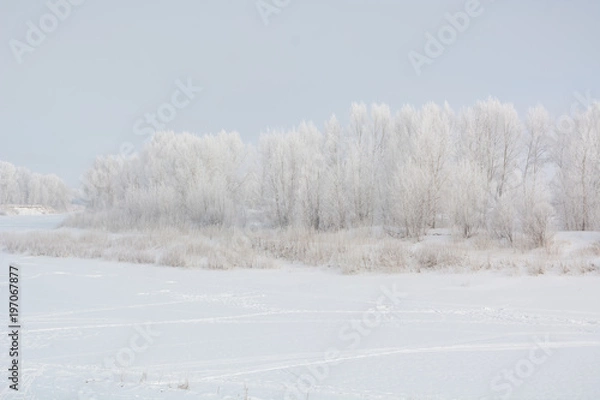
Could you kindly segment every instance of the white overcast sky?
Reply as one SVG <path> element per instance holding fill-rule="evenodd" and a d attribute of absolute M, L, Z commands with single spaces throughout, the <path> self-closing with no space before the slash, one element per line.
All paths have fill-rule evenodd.
<path fill-rule="evenodd" d="M 522 116 L 528 107 L 542 102 L 555 115 L 569 109 L 575 91 L 600 96 L 600 2 L 596 0 L 481 0 L 482 14 L 470 20 L 469 27 L 417 76 L 407 57 L 411 49 L 423 53 L 426 31 L 435 34 L 446 24 L 444 14 L 465 10 L 465 0 L 400 1 L 396 0 L 293 0 L 264 24 L 253 0 L 165 0 L 87 0 L 73 10 L 33 51 L 23 54 L 19 65 L 10 46 L 12 38 L 25 43 L 29 20 L 39 27 L 39 18 L 50 12 L 44 0 L 8 0 L 0 2 L 0 159 L 44 173 L 55 172 L 73 186 L 97 154 L 117 153 L 122 142 L 142 142 L 133 132 L 134 122 L 170 99 L 178 79 L 205 88 L 167 124 L 167 129 L 197 133 L 238 130 L 244 139 L 254 143 L 263 129 L 293 127 L 305 119 L 321 125 L 332 112 L 345 121 L 351 101 L 386 102 L 395 110 L 407 103 L 419 106 L 428 101 L 448 101 L 455 110 L 491 95 L 515 104 Z"/>

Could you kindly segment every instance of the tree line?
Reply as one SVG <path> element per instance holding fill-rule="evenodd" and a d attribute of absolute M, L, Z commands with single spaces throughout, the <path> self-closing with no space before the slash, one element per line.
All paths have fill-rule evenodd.
<path fill-rule="evenodd" d="M 595 103 L 573 117 L 569 129 L 559 129 L 543 106 L 531 107 L 522 120 L 512 104 L 489 98 L 456 112 L 447 104 L 428 103 L 419 109 L 406 105 L 393 114 L 388 105 L 355 103 L 351 105 L 348 123 L 344 127 L 334 115 L 320 128 L 310 121 L 288 131 L 269 131 L 261 135 L 257 145 L 245 144 L 236 131 L 200 136 L 167 132 L 158 133 L 133 157 L 115 156 L 99 157 L 85 175 L 83 188 L 89 211 L 107 221 L 135 227 L 201 225 L 245 226 L 252 225 L 276 228 L 299 228 L 323 231 L 380 226 L 397 235 L 418 238 L 433 228 L 452 228 L 466 238 L 483 231 L 514 244 L 520 237 L 540 246 L 547 242 L 553 229 L 578 230 L 600 230 L 600 103 Z"/>
<path fill-rule="evenodd" d="M 66 211 L 71 201 L 71 191 L 65 183 L 57 176 L 52 174 L 48 175 L 39 174 L 22 167 L 17 167 L 10 163 L 0 160 L 0 205 L 41 205 L 51 207 L 58 211 Z"/>

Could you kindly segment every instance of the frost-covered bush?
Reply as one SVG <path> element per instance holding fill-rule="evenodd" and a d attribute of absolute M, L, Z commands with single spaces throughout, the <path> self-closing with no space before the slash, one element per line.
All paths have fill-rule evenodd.
<path fill-rule="evenodd" d="M 469 268 L 467 256 L 450 245 L 423 244 L 416 249 L 413 253 L 415 259 L 419 270 L 423 269 L 428 270 L 435 269 L 439 269 L 451 267 L 460 267 Z"/>
<path fill-rule="evenodd" d="M 79 216 L 67 223 L 74 225 L 85 225 L 112 229 L 203 226 L 210 225 L 233 225 L 243 218 L 248 180 L 247 172 L 242 168 L 246 160 L 246 148 L 237 133 L 222 132 L 217 135 L 207 135 L 200 137 L 186 133 L 179 135 L 169 132 L 158 134 L 146 145 L 138 156 L 129 159 L 119 156 L 99 157 L 84 178 L 84 194 L 89 215 Z"/>

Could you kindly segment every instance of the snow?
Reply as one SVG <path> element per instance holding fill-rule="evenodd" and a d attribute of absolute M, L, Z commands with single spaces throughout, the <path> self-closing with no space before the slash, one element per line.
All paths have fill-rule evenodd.
<path fill-rule="evenodd" d="M 0 215 L 19 216 L 25 215 L 30 216 L 35 216 L 52 214 L 56 214 L 56 211 L 51 208 L 51 207 L 39 205 L 10 205 L 2 204 L 0 207 Z"/>
<path fill-rule="evenodd" d="M 20 256 L 0 253 L 0 265 L 19 264 L 21 272 L 22 356 L 25 399 L 245 399 L 258 400 L 296 398 L 315 400 L 390 399 L 600 399 L 600 276 L 508 276 L 489 272 L 473 274 L 372 274 L 342 275 L 328 270 L 289 265 L 277 270 L 247 270 L 211 271 L 89 260 Z M 58 221 L 45 218 L 20 220 L 2 217 L 0 224 L 20 229 L 53 227 Z M 7 335 L 1 335 L 0 349 L 8 349 Z M 7 279 L 1 279 L 2 297 L 6 298 Z M 2 350 L 2 363 L 8 363 L 6 351 Z"/>
<path fill-rule="evenodd" d="M 51 214 L 47 215 L 22 215 L 0 216 L 0 232 L 21 232 L 37 230 L 47 230 L 59 227 L 65 218 L 65 214 Z"/>

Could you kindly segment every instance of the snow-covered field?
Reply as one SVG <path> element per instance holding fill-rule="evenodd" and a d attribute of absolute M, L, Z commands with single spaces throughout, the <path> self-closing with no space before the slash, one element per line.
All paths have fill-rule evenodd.
<path fill-rule="evenodd" d="M 7 303 L 7 278 L 9 262 L 21 266 L 22 357 L 24 386 L 18 398 L 5 390 L 0 398 L 53 399 L 340 399 L 600 399 L 600 276 L 510 276 L 487 272 L 472 274 L 369 274 L 347 275 L 321 269 L 289 265 L 277 270 L 243 270 L 215 271 L 84 260 L 0 254 L 2 296 Z M 55 217 L 0 217 L 0 230 L 50 229 L 61 221 Z M 7 366 L 8 335 L 0 335 L 2 363 Z M 8 324 L 5 310 L 2 319 Z"/>

